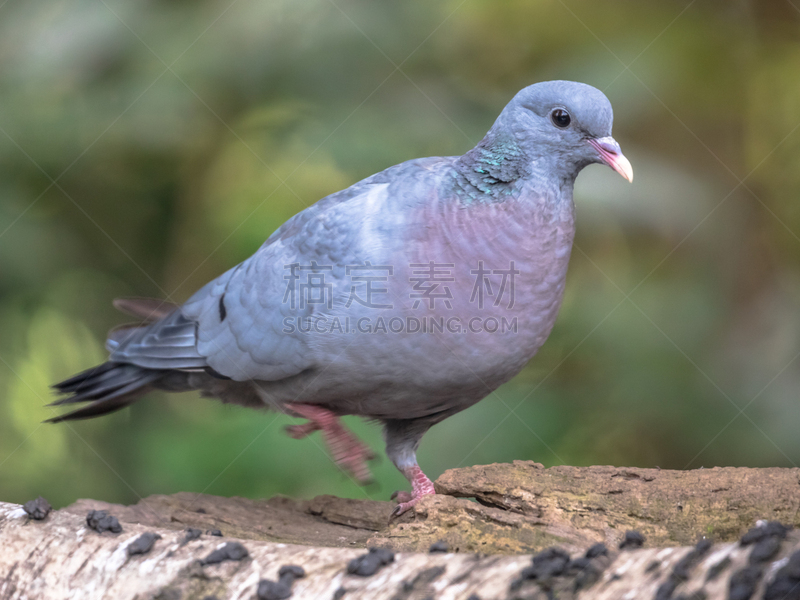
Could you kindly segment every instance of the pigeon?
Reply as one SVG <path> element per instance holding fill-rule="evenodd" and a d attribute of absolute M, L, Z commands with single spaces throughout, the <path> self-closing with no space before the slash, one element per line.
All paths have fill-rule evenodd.
<path fill-rule="evenodd" d="M 159 300 L 132 298 L 116 300 L 117 308 L 138 318 L 138 323 L 112 330 L 107 339 L 108 361 L 53 386 L 61 396 L 53 405 L 81 405 L 77 409 L 49 420 L 55 422 L 100 416 L 126 407 L 151 390 L 192 391 L 229 403 L 281 412 L 306 421 L 286 428 L 296 440 L 319 430 L 336 464 L 361 484 L 370 480 L 368 461 L 375 456 L 339 419 L 354 414 L 382 424 L 387 455 L 410 483 L 412 491 L 396 493 L 395 517 L 413 508 L 424 496 L 435 493 L 433 484 L 418 465 L 415 453 L 428 428 L 480 401 L 519 372 L 544 343 L 554 325 L 563 296 L 574 233 L 573 184 L 580 170 L 593 163 L 604 163 L 632 182 L 632 167 L 611 135 L 613 112 L 604 93 L 581 82 L 549 81 L 525 87 L 513 97 L 478 145 L 461 156 L 419 158 L 398 164 L 326 197 L 289 219 L 249 258 L 207 284 L 180 306 Z"/>

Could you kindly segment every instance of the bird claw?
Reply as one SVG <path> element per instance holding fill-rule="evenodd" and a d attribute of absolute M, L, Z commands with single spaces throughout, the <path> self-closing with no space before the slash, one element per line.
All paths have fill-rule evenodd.
<path fill-rule="evenodd" d="M 358 440 L 340 421 L 336 414 L 320 406 L 299 403 L 287 405 L 286 408 L 309 420 L 307 423 L 287 426 L 285 430 L 287 434 L 295 439 L 301 439 L 318 430 L 321 431 L 332 458 L 337 465 L 352 476 L 360 485 L 367 485 L 373 481 L 372 475 L 366 462 L 373 459 L 377 456 L 370 448 Z"/>
<path fill-rule="evenodd" d="M 429 494 L 414 495 L 404 491 L 402 492 L 395 492 L 392 496 L 393 499 L 397 499 L 399 502 L 392 511 L 389 517 L 388 523 L 391 525 L 396 519 L 407 512 L 412 510 L 417 503 L 426 495 L 431 495 Z"/>
<path fill-rule="evenodd" d="M 389 526 L 399 517 L 406 512 L 410 508 L 405 508 L 404 505 L 406 503 L 401 503 L 396 506 L 391 512 L 388 521 Z"/>
<path fill-rule="evenodd" d="M 391 498 L 399 502 L 392 512 L 389 518 L 389 525 L 395 519 L 410 510 L 425 496 L 436 494 L 435 489 L 433 484 L 430 480 L 422 471 L 417 464 L 401 470 L 412 485 L 412 492 L 402 491 L 397 491 L 392 494 Z"/>
<path fill-rule="evenodd" d="M 294 439 L 303 439 L 320 428 L 315 423 L 310 421 L 310 422 L 304 424 L 290 425 L 286 426 L 284 429 L 287 434 Z"/>
<path fill-rule="evenodd" d="M 353 477 L 360 485 L 366 485 L 374 481 L 367 463 L 376 456 L 369 447 L 362 443 L 347 429 L 340 425 L 341 431 L 334 437 L 327 435 L 325 437 L 334 462 Z"/>

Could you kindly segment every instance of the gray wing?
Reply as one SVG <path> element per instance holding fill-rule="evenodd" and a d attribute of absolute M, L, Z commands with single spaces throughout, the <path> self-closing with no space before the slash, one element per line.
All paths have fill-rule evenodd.
<path fill-rule="evenodd" d="M 284 244 L 272 243 L 258 251 L 254 256 L 201 289 L 182 307 L 181 312 L 196 324 L 196 348 L 198 353 L 204 356 L 208 365 L 219 373 L 238 381 L 254 379 L 276 380 L 296 374 L 312 366 L 311 356 L 300 338 L 283 334 L 284 304 L 284 265 L 288 257 Z"/>
<path fill-rule="evenodd" d="M 309 304 L 302 308 L 290 305 L 286 298 L 288 266 L 294 263 L 343 266 L 352 262 L 359 246 L 363 244 L 359 205 L 366 198 L 380 202 L 389 185 L 405 174 L 443 159 L 434 158 L 411 161 L 388 169 L 324 199 L 289 220 L 275 232 L 253 256 L 203 287 L 181 307 L 162 320 L 137 329 L 124 330 L 109 340 L 110 360 L 159 369 L 189 369 L 210 368 L 222 375 L 240 381 L 255 379 L 273 381 L 289 377 L 316 366 L 314 355 L 308 347 L 308 339 L 297 332 L 287 334 L 285 320 L 311 316 L 315 306 Z"/>
<path fill-rule="evenodd" d="M 111 362 L 128 363 L 147 368 L 189 370 L 210 368 L 222 375 L 240 381 L 255 379 L 275 380 L 298 373 L 311 366 L 310 357 L 302 340 L 297 337 L 283 335 L 283 268 L 288 255 L 286 245 L 278 239 L 260 249 L 255 255 L 203 287 L 185 304 L 162 319 L 141 327 L 121 329 L 111 333 L 107 342 Z"/>

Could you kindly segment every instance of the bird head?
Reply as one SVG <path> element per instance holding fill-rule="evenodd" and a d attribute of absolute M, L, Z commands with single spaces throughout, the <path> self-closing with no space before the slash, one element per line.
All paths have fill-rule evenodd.
<path fill-rule="evenodd" d="M 501 127 L 513 135 L 520 148 L 532 162 L 534 169 L 549 173 L 558 173 L 572 180 L 582 168 L 593 163 L 606 164 L 629 181 L 633 179 L 632 165 L 622 153 L 618 144 L 611 135 L 613 113 L 610 102 L 602 92 L 591 86 L 581 83 L 565 81 L 549 81 L 535 84 L 522 89 L 507 106 L 499 117 L 495 127 Z"/>

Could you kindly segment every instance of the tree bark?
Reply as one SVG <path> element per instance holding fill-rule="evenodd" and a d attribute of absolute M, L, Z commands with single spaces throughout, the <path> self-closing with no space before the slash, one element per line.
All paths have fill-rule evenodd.
<path fill-rule="evenodd" d="M 564 598 L 654 597 L 660 586 L 671 585 L 672 598 L 702 590 L 708 599 L 727 598 L 731 576 L 752 562 L 751 548 L 734 541 L 762 518 L 796 526 L 800 507 L 800 469 L 711 469 L 686 472 L 602 467 L 544 469 L 540 464 L 520 462 L 447 471 L 435 484 L 440 495 L 422 500 L 416 513 L 388 526 L 391 503 L 349 500 L 322 496 L 306 502 L 279 498 L 263 501 L 184 494 L 150 497 L 129 508 L 85 499 L 40 521 L 31 520 L 20 506 L 0 503 L 0 600 L 80 598 L 153 599 L 255 598 L 259 580 L 277 580 L 281 565 L 301 565 L 307 575 L 293 583 L 293 598 L 328 599 L 343 587 L 348 598 L 405 600 L 431 598 L 546 598 L 548 593 Z M 595 542 L 605 542 L 610 554 L 578 563 L 558 574 L 519 581 L 524 568 L 531 565 L 531 554 L 549 546 L 558 546 L 577 559 Z M 791 531 L 784 541 L 779 538 L 752 570 L 757 598 L 777 575 L 787 556 L 800 549 L 800 534 Z M 366 545 L 397 550 L 396 559 L 368 578 L 346 573 L 349 561 L 364 554 Z M 90 509 L 106 509 L 121 521 L 123 532 L 99 534 L 87 527 L 86 516 Z M 239 541 L 249 553 L 244 559 L 204 565 L 201 561 L 222 544 Z M 674 574 L 675 566 L 692 551 L 692 544 L 705 535 L 717 544 Z M 161 536 L 147 554 L 129 556 L 128 546 L 147 531 Z M 627 529 L 639 529 L 646 538 L 645 548 L 619 551 L 618 544 Z M 445 540 L 450 554 L 426 554 L 431 543 Z M 203 532 L 198 539 L 187 540 L 186 527 L 196 527 Z M 225 538 L 207 534 L 218 528 Z"/>

